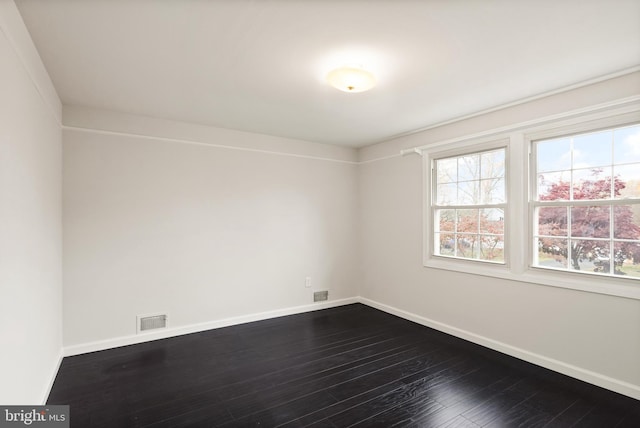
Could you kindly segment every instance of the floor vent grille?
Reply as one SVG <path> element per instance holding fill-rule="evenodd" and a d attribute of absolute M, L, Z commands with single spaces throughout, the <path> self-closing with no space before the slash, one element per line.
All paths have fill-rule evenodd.
<path fill-rule="evenodd" d="M 328 300 L 328 291 L 317 291 L 319 292 L 314 292 L 313 298 L 314 296 L 314 302 L 324 301 Z"/>
<path fill-rule="evenodd" d="M 148 331 L 149 330 L 166 328 L 167 324 L 168 316 L 165 314 L 158 314 L 160 315 L 144 316 L 138 316 L 138 332 Z"/>

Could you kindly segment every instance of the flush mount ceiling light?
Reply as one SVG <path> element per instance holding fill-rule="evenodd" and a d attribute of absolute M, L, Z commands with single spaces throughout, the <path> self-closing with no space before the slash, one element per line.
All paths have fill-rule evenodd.
<path fill-rule="evenodd" d="M 376 80 L 372 73 L 355 66 L 349 66 L 332 70 L 327 76 L 327 80 L 330 85 L 342 91 L 352 93 L 363 92 L 368 90 L 375 86 Z"/>

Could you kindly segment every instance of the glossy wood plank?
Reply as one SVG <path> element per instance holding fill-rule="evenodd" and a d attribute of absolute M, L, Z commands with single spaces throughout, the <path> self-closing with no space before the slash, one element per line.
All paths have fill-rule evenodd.
<path fill-rule="evenodd" d="M 154 427 L 343 427 L 516 427 L 640 427 L 640 402 L 567 377 L 362 305 L 356 304 L 335 308 L 245 324 L 77 356 L 64 359 L 49 398 L 48 404 L 70 404 L 73 428 Z"/>

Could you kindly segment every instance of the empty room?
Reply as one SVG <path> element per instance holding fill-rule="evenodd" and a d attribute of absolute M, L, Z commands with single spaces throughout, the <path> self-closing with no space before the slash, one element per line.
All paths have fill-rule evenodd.
<path fill-rule="evenodd" d="M 636 0 L 83 0 L 0 0 L 0 427 L 77 427 L 640 427 L 640 3 Z"/>

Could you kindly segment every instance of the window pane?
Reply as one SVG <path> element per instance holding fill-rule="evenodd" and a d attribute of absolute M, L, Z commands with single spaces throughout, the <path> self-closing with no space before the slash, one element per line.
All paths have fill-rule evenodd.
<path fill-rule="evenodd" d="M 480 176 L 479 172 L 480 168 L 480 154 L 475 154 L 473 155 L 463 156 L 458 158 L 458 181 L 478 180 Z"/>
<path fill-rule="evenodd" d="M 481 203 L 486 204 L 505 203 L 505 183 L 503 178 L 497 178 L 495 179 L 486 179 L 480 181 L 480 193 Z"/>
<path fill-rule="evenodd" d="M 436 254 L 450 256 L 454 256 L 455 252 L 455 239 L 453 234 L 443 234 L 435 233 L 436 250 Z"/>
<path fill-rule="evenodd" d="M 439 184 L 437 187 L 437 204 L 442 205 L 448 205 L 457 203 L 457 187 L 456 183 L 449 183 L 447 184 Z"/>
<path fill-rule="evenodd" d="M 481 174 L 480 178 L 486 179 L 487 178 L 500 178 L 504 177 L 505 169 L 505 150 L 500 150 L 498 151 L 487 152 L 481 154 Z"/>
<path fill-rule="evenodd" d="M 571 237 L 596 238 L 610 238 L 610 218 L 611 206 L 588 206 L 586 207 L 571 207 Z"/>
<path fill-rule="evenodd" d="M 571 168 L 571 142 L 569 138 L 562 138 L 560 139 L 550 140 L 542 142 L 536 143 L 537 171 L 540 172 L 568 170 Z"/>
<path fill-rule="evenodd" d="M 610 259 L 609 242 L 604 241 L 584 240 L 572 240 L 571 247 L 571 269 L 588 272 L 605 273 L 610 273 Z"/>
<path fill-rule="evenodd" d="M 615 272 L 616 275 L 625 275 L 636 278 L 640 278 L 640 241 L 638 242 L 614 242 Z"/>
<path fill-rule="evenodd" d="M 476 259 L 478 251 L 477 250 L 477 235 L 473 234 L 461 234 L 456 236 L 457 256 L 463 258 Z"/>
<path fill-rule="evenodd" d="M 640 162 L 640 126 L 636 125 L 636 126 L 621 128 L 614 131 L 614 160 L 616 164 L 629 163 L 636 163 Z"/>
<path fill-rule="evenodd" d="M 567 252 L 567 239 L 543 238 L 538 238 L 536 243 L 538 250 L 538 259 L 537 266 L 568 269 Z"/>
<path fill-rule="evenodd" d="M 631 164 L 619 166 L 614 166 L 614 172 L 615 198 L 640 198 L 640 163 L 634 163 L 636 164 Z"/>
<path fill-rule="evenodd" d="M 538 174 L 538 178 L 537 182 L 538 186 L 538 199 L 547 201 L 556 200 L 569 200 L 570 196 L 570 184 L 571 175 L 570 171 L 563 171 L 561 172 Z"/>
<path fill-rule="evenodd" d="M 573 140 L 572 166 L 574 169 L 592 167 L 612 165 L 612 149 L 613 131 L 600 132 L 575 136 Z"/>
<path fill-rule="evenodd" d="M 501 235 L 480 235 L 479 256 L 480 260 L 484 260 L 498 262 L 504 262 L 504 237 Z"/>
<path fill-rule="evenodd" d="M 568 207 L 540 207 L 538 210 L 538 235 L 563 236 L 568 236 L 567 222 L 568 220 Z"/>
<path fill-rule="evenodd" d="M 573 171 L 573 200 L 580 200 L 611 199 L 611 167 L 603 168 L 582 169 Z"/>
<path fill-rule="evenodd" d="M 439 183 L 448 183 L 457 181 L 457 158 L 450 158 L 436 161 L 437 179 Z"/>
<path fill-rule="evenodd" d="M 437 210 L 436 215 L 438 228 L 436 229 L 441 232 L 447 231 L 454 232 L 455 230 L 455 210 Z"/>
<path fill-rule="evenodd" d="M 640 240 L 640 204 L 630 205 L 615 206 L 613 207 L 614 213 L 614 238 L 619 239 L 625 239 Z"/>
<path fill-rule="evenodd" d="M 501 208 L 492 208 L 493 205 L 506 203 L 505 186 L 505 167 L 506 149 L 502 148 L 484 152 L 479 152 L 442 159 L 437 159 L 434 163 L 436 169 L 435 202 L 442 207 L 455 205 L 460 206 L 471 205 L 480 206 L 467 209 L 438 209 L 433 211 L 433 252 L 437 255 L 504 263 L 504 222 L 505 210 Z"/>
<path fill-rule="evenodd" d="M 533 230 L 538 252 L 534 262 L 537 266 L 563 268 L 576 272 L 589 272 L 612 276 L 616 275 L 640 278 L 640 124 L 611 130 L 592 132 L 569 137 L 535 143 L 534 151 L 537 155 L 538 168 L 536 172 L 538 201 L 558 201 L 558 205 L 564 205 L 569 200 L 576 200 L 572 206 L 536 206 Z M 591 205 L 580 206 L 577 201 L 585 201 Z M 570 162 L 567 168 L 567 157 Z"/>
<path fill-rule="evenodd" d="M 478 233 L 478 218 L 479 210 L 475 209 L 469 210 L 458 210 L 457 213 L 458 217 L 457 230 L 459 232 Z"/>
<path fill-rule="evenodd" d="M 480 233 L 497 234 L 504 234 L 504 209 L 481 209 L 480 212 Z"/>
<path fill-rule="evenodd" d="M 458 199 L 457 203 L 461 205 L 478 204 L 479 202 L 479 181 L 466 181 L 458 183 Z"/>

